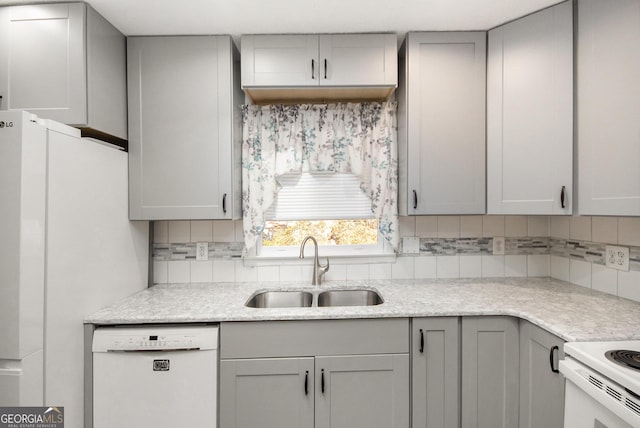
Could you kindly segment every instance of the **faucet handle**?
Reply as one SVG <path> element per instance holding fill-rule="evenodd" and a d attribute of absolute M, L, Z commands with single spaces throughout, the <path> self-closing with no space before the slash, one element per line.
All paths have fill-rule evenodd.
<path fill-rule="evenodd" d="M 318 263 L 318 267 L 319 271 L 318 276 L 320 278 L 329 270 L 330 266 L 329 258 L 326 258 L 326 264 L 324 265 L 320 265 L 319 261 Z"/>

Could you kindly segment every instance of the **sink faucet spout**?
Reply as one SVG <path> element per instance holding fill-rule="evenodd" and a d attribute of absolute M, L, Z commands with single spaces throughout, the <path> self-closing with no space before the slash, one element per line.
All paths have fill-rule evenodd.
<path fill-rule="evenodd" d="M 316 239 L 312 236 L 308 236 L 303 239 L 301 245 L 299 258 L 303 259 L 305 246 L 308 240 L 312 240 L 314 246 L 315 254 L 314 252 L 313 272 L 312 285 L 320 285 L 322 280 L 323 275 L 329 270 L 329 260 L 327 257 L 325 265 L 320 265 L 318 253 L 318 245 Z"/>

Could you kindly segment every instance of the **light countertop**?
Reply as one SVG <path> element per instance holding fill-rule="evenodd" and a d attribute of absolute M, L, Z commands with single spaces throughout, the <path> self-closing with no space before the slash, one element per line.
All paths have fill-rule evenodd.
<path fill-rule="evenodd" d="M 259 283 L 173 284 L 153 286 L 86 317 L 85 323 L 101 324 L 126 324 L 285 320 L 450 316 L 508 315 L 525 319 L 568 341 L 627 340 L 640 338 L 640 303 L 635 302 L 549 278 L 502 278 L 492 279 L 329 281 L 319 287 L 297 283 Z M 243 305 L 256 291 L 272 289 L 302 289 L 315 292 L 331 288 L 348 288 L 364 287 L 377 289 L 384 299 L 384 304 L 369 307 L 249 308 Z"/>

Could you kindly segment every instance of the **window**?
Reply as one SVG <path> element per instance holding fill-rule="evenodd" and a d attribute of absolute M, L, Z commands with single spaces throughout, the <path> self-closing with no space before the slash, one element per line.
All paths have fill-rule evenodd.
<path fill-rule="evenodd" d="M 315 237 L 319 245 L 334 245 L 338 246 L 357 245 L 378 245 L 378 223 L 376 219 L 361 219 L 349 220 L 342 219 L 338 220 L 303 220 L 289 221 L 267 220 L 262 239 L 262 246 L 298 246 L 307 235 Z"/>
<path fill-rule="evenodd" d="M 326 177 L 330 180 L 339 180 L 352 174 L 358 177 L 353 182 L 357 184 L 359 199 L 367 199 L 366 213 L 360 216 L 352 207 L 351 193 L 337 192 L 333 183 L 327 187 L 339 197 L 338 202 L 324 203 L 315 200 L 321 192 L 315 183 L 308 192 L 302 192 L 291 201 L 295 209 L 296 216 L 286 220 L 280 215 L 280 209 L 288 204 L 281 201 L 276 204 L 276 211 L 271 220 L 287 221 L 292 220 L 308 220 L 377 219 L 379 232 L 392 251 L 398 247 L 399 241 L 397 209 L 397 145 L 394 124 L 396 103 L 357 103 L 243 106 L 242 181 L 243 211 L 243 226 L 245 245 L 249 257 L 260 253 L 265 225 L 269 218 L 267 213 L 280 197 L 278 189 L 287 187 L 285 174 L 310 172 L 312 178 Z M 326 212 L 329 207 L 337 207 L 347 213 L 346 217 Z M 297 174 L 293 180 L 297 189 L 303 183 L 302 176 Z M 313 216 L 300 211 L 313 210 Z M 384 247 L 382 240 L 378 238 L 378 246 Z"/>
<path fill-rule="evenodd" d="M 378 223 L 371 210 L 371 201 L 360 189 L 358 177 L 350 174 L 318 173 L 304 173 L 300 174 L 285 174 L 278 179 L 280 189 L 273 205 L 266 213 L 266 221 L 259 252 L 259 256 L 298 256 L 300 244 L 305 237 L 311 235 L 317 239 L 322 255 L 339 255 L 378 254 L 383 252 L 383 239 L 379 236 Z"/>

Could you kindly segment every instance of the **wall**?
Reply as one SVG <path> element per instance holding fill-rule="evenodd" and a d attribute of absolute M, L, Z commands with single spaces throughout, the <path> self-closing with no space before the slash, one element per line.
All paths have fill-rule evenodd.
<path fill-rule="evenodd" d="M 365 259 L 352 263 L 333 263 L 325 278 L 331 280 L 401 279 L 525 276 L 549 276 L 608 293 L 640 301 L 640 217 L 591 217 L 585 216 L 563 217 L 533 216 L 420 216 L 416 217 L 400 217 L 400 235 L 420 237 L 420 254 L 406 254 L 398 256 L 395 263 L 382 263 Z M 297 260 L 273 266 L 245 267 L 242 258 L 242 221 L 156 221 L 154 225 L 154 283 L 273 281 L 303 281 L 312 277 L 308 260 Z M 617 244 L 631 247 L 630 272 L 621 272 L 604 267 L 604 244 Z M 209 261 L 195 261 L 195 242 L 210 242 Z M 505 255 L 493 255 L 492 237 L 506 236 Z"/>
<path fill-rule="evenodd" d="M 552 277 L 626 298 L 640 301 L 640 217 L 552 217 L 550 224 L 550 234 L 555 239 L 550 250 L 550 273 Z M 626 272 L 609 269 L 604 266 L 604 260 L 599 256 L 604 250 L 604 244 L 617 244 L 630 247 L 630 271 Z"/>

